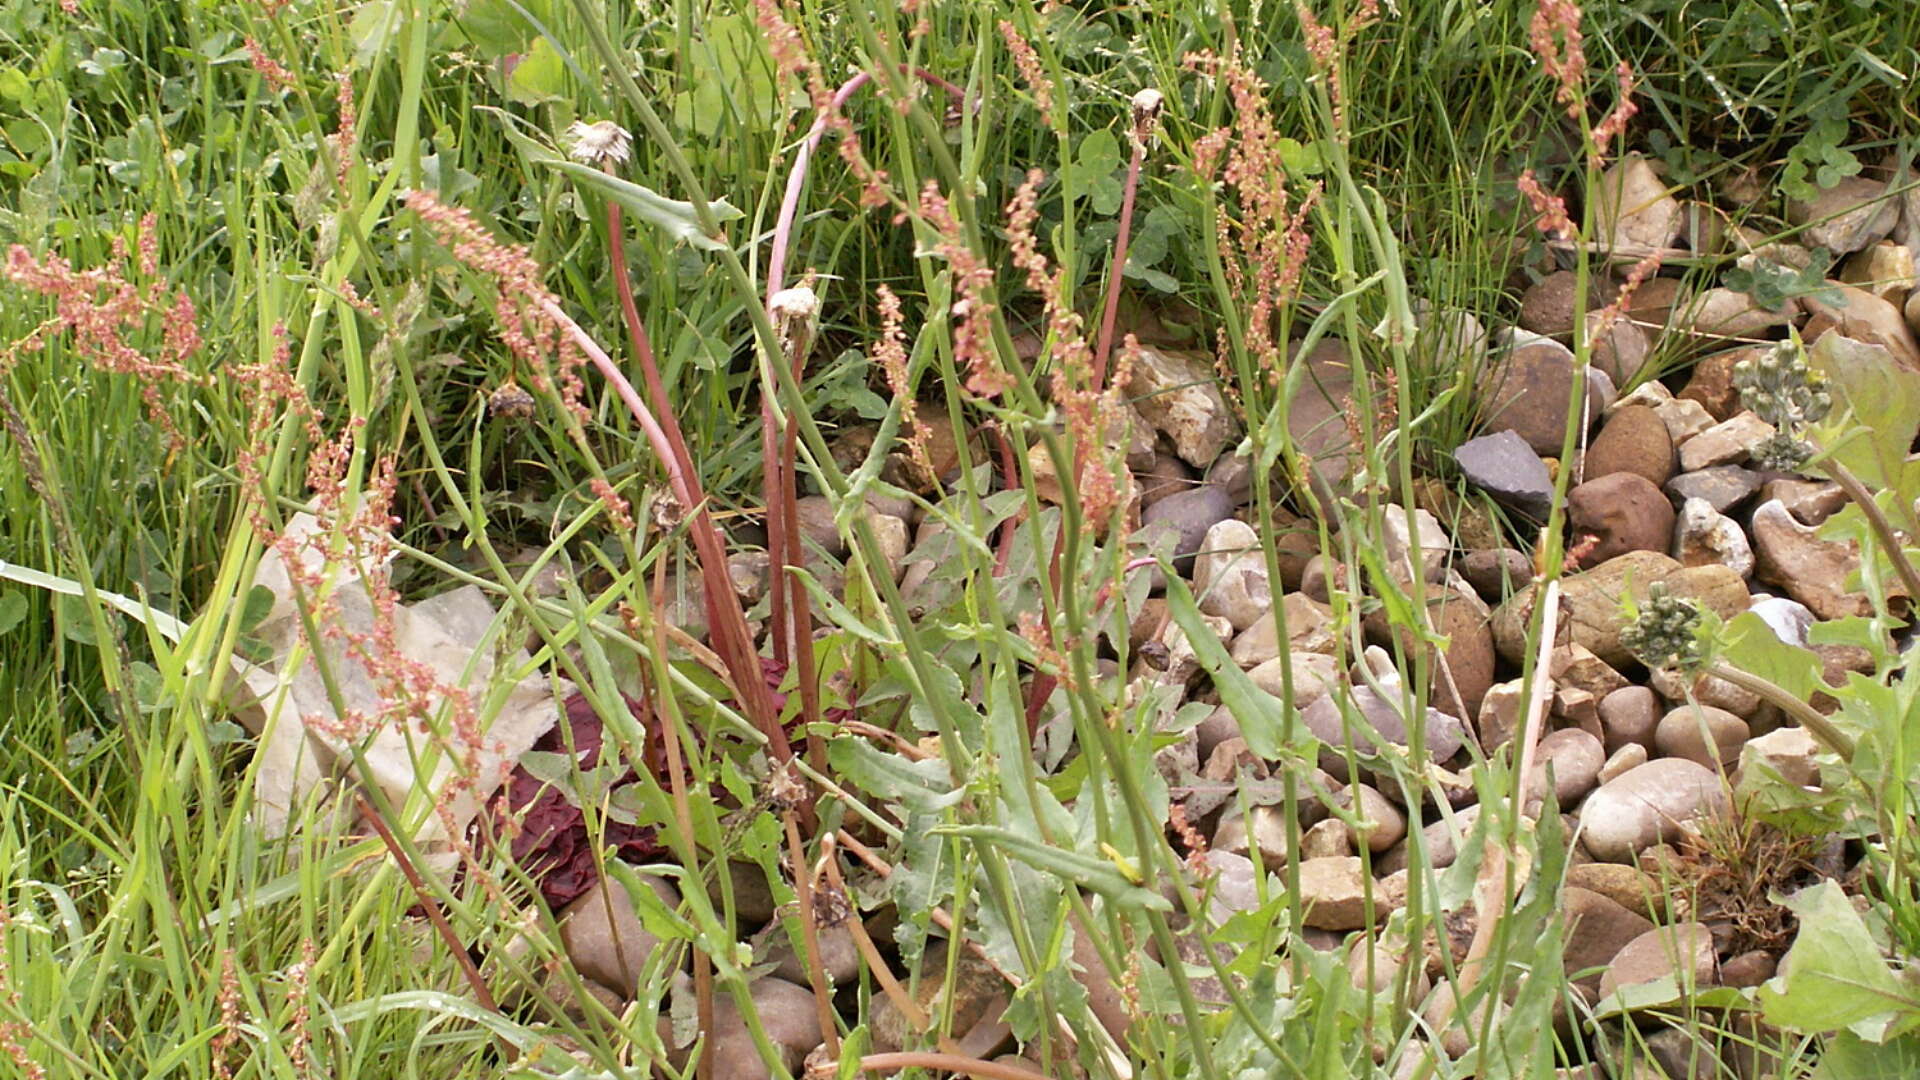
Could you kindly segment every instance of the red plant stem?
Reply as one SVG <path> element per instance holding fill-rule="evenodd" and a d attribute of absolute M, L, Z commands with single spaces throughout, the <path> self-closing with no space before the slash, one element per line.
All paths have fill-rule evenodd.
<path fill-rule="evenodd" d="M 649 698 L 643 696 L 645 722 L 658 715 L 661 722 L 649 724 L 646 730 L 658 733 L 668 774 L 672 804 L 687 858 L 693 857 L 697 843 L 686 784 L 690 771 L 682 765 L 678 730 L 668 714 L 664 697 L 672 689 L 656 684 L 651 689 L 662 697 L 662 707 L 655 713 Z M 694 948 L 693 965 L 698 1030 L 703 1035 L 711 1037 L 714 1031 L 714 1002 L 711 957 L 703 950 Z M 667 654 L 663 619 L 658 617 L 665 599 L 665 564 L 663 560 L 656 563 L 652 594 L 654 618 L 650 620 L 656 654 L 662 658 Z M 697 1072 L 700 1080 L 712 1080 L 711 1055 L 703 1055 Z M 690 865 L 687 869 L 697 876 L 698 868 Z"/>
<path fill-rule="evenodd" d="M 770 754 L 779 762 L 791 756 L 791 749 L 770 696 L 739 604 L 724 602 L 734 594 L 726 570 L 726 555 L 695 475 L 674 453 L 672 443 L 639 394 L 604 349 L 553 300 L 544 300 L 541 308 L 589 358 L 632 414 L 660 458 L 676 498 L 693 517 L 690 528 L 705 583 L 706 601 L 717 650 L 725 661 L 744 710 L 768 739 Z"/>
<path fill-rule="evenodd" d="M 641 369 L 650 406 L 656 416 L 662 418 L 661 425 L 676 458 L 685 470 L 692 470 L 692 457 L 686 446 L 682 431 L 666 394 L 649 338 L 637 309 L 624 252 L 622 211 L 619 203 L 608 201 L 608 222 L 610 266 L 634 356 Z"/>
<path fill-rule="evenodd" d="M 831 991 L 822 965 L 814 901 L 813 875 L 808 867 L 795 813 L 789 809 L 781 815 L 793 867 L 794 884 L 805 951 L 804 962 L 824 1042 L 829 1056 L 837 1058 L 839 1054 L 839 1040 L 833 1017 Z"/>
<path fill-rule="evenodd" d="M 1145 141 L 1135 139 L 1125 185 L 1113 260 L 1109 269 L 1109 283 L 1100 333 L 1095 352 L 1092 382 L 1092 389 L 1097 392 L 1105 390 L 1105 378 L 1116 326 L 1118 302 L 1127 258 L 1139 176 L 1145 153 Z"/>
<path fill-rule="evenodd" d="M 1109 281 L 1101 329 L 1095 352 L 1090 389 L 1096 393 L 1105 392 L 1107 367 L 1116 325 L 1118 304 L 1130 240 L 1139 175 L 1145 153 L 1145 141 L 1135 139 L 1126 179 L 1113 259 L 1109 269 Z M 1058 680 L 1051 675 L 1035 674 L 1025 714 L 1030 735 L 1036 731 L 1040 715 Z M 1063 532 L 1057 535 L 1051 558 L 1050 588 L 1057 603 L 1059 595 L 1058 572 L 1064 537 Z M 1080 474 L 1089 448 L 1076 444 L 1074 469 L 1076 477 Z"/>
<path fill-rule="evenodd" d="M 1014 449 L 1004 430 L 996 423 L 992 428 L 997 446 L 1004 485 L 1010 490 L 1018 487 L 1019 479 Z M 1017 514 L 1002 524 L 998 541 L 993 577 L 1003 577 L 1010 560 L 1014 538 L 1021 515 Z"/>
<path fill-rule="evenodd" d="M 455 959 L 481 1007 L 491 1012 L 501 1012 L 467 949 L 447 921 L 437 902 L 428 892 L 417 870 L 402 849 L 379 811 L 362 795 L 356 794 L 355 798 L 361 815 L 374 829 L 404 875 L 431 923 Z M 503 1036 L 498 1036 L 502 1050 L 514 1050 Z"/>
<path fill-rule="evenodd" d="M 799 149 L 784 191 L 782 203 L 771 240 L 767 284 L 768 299 L 784 288 L 784 274 L 792 228 L 797 216 L 798 203 L 812 159 L 832 119 L 852 96 L 873 78 L 872 73 L 864 71 L 855 75 L 835 91 L 827 108 L 821 111 Z M 965 92 L 960 87 L 921 68 L 913 68 L 910 72 L 923 81 L 946 90 L 950 96 L 964 100 Z"/>
<path fill-rule="evenodd" d="M 806 607 L 803 599 L 790 606 L 784 565 L 801 565 L 797 544 L 788 538 L 795 526 L 781 508 L 789 498 L 797 498 L 794 465 L 797 447 L 795 433 L 789 432 L 782 446 L 770 395 L 762 401 L 763 500 L 767 515 L 768 549 L 776 561 L 769 583 L 769 613 L 774 659 L 793 665 L 795 637 L 810 633 L 810 617 L 791 611 L 790 607 Z M 818 115 L 798 150 L 786 184 L 770 244 L 766 292 L 767 303 L 785 287 L 785 271 L 800 199 L 813 157 L 832 120 L 847 101 L 873 78 L 872 73 L 862 71 L 840 86 Z M 964 100 L 964 90 L 926 70 L 915 68 L 912 74 Z M 811 679 L 810 668 L 801 678 L 803 688 Z M 800 363 L 796 357 L 796 381 L 801 376 Z M 810 742 L 809 756 L 812 760 L 814 748 Z"/>

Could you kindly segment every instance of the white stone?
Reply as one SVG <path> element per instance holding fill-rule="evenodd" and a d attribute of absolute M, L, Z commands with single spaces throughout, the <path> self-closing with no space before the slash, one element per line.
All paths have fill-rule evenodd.
<path fill-rule="evenodd" d="M 1671 554 L 1684 566 L 1725 565 L 1743 577 L 1750 577 L 1754 569 L 1754 555 L 1745 532 L 1734 520 L 1714 510 L 1713 505 L 1704 499 L 1688 498 L 1684 503 L 1675 519 Z"/>
<path fill-rule="evenodd" d="M 1257 532 L 1248 523 L 1228 518 L 1209 527 L 1195 561 L 1194 584 L 1203 613 L 1227 618 L 1236 631 L 1247 629 L 1272 610 L 1273 598 L 1268 570 Z"/>

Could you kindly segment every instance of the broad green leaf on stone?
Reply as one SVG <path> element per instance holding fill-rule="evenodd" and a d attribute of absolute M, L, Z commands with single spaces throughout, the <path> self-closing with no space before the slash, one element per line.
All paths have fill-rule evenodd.
<path fill-rule="evenodd" d="M 538 37 L 513 67 L 513 75 L 507 75 L 507 97 L 525 106 L 542 106 L 548 102 L 563 102 L 566 98 L 566 63 L 548 38 Z"/>
<path fill-rule="evenodd" d="M 1743 612 L 1725 623 L 1722 633 L 1722 658 L 1733 667 L 1772 682 L 1803 701 L 1817 690 L 1824 688 L 1821 661 L 1812 651 L 1786 643 L 1754 612 Z"/>
<path fill-rule="evenodd" d="M 1223 703 L 1234 717 L 1249 748 L 1262 759 L 1277 760 L 1287 756 L 1283 736 L 1283 707 L 1281 701 L 1255 685 L 1205 622 L 1187 585 L 1169 569 L 1166 596 L 1170 611 L 1202 667 L 1212 679 Z M 1304 744 L 1311 741 L 1303 725 L 1295 724 L 1295 739 L 1302 753 L 1311 748 Z"/>
<path fill-rule="evenodd" d="M 1908 1034 L 1877 1045 L 1848 1032 L 1842 1032 L 1824 1042 L 1818 1066 L 1812 1075 L 1814 1080 L 1905 1080 L 1920 1075 L 1920 1036 Z"/>
<path fill-rule="evenodd" d="M 1808 1035 L 1862 1026 L 1883 1028 L 1889 1013 L 1920 1007 L 1905 994 L 1852 904 L 1836 881 L 1825 880 L 1783 901 L 1798 918 L 1799 932 L 1780 965 L 1781 973 L 1758 989 L 1763 1017 L 1770 1024 Z"/>
<path fill-rule="evenodd" d="M 858 789 L 888 800 L 898 801 L 912 810 L 931 813 L 957 803 L 965 793 L 964 789 L 954 787 L 946 761 L 936 758 L 916 761 L 880 750 L 863 738 L 851 737 L 832 741 L 828 747 L 829 760 L 837 776 Z"/>
<path fill-rule="evenodd" d="M 1871 491 L 1895 488 L 1911 492 L 1917 469 L 1906 460 L 1920 427 L 1920 374 L 1903 368 L 1886 349 L 1829 333 L 1818 338 L 1807 350 L 1809 364 L 1826 379 L 1836 408 L 1815 430 L 1820 446 L 1830 448 L 1831 456 L 1852 470 Z"/>
<path fill-rule="evenodd" d="M 1159 911 L 1171 910 L 1171 903 L 1157 892 L 1135 884 L 1116 862 L 1111 859 L 1055 847 L 1029 835 L 999 826 L 977 825 L 942 826 L 937 832 L 990 844 L 1026 864 L 1101 895 L 1128 910 L 1148 909 Z"/>

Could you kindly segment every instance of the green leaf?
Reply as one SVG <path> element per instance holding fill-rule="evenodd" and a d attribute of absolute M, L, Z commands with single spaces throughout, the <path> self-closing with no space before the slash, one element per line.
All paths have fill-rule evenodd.
<path fill-rule="evenodd" d="M 521 129 L 523 122 L 501 110 L 482 106 L 481 111 L 489 112 L 501 121 L 502 131 L 528 162 L 559 170 L 616 202 L 633 215 L 661 229 L 677 240 L 684 240 L 702 250 L 720 250 L 727 246 L 724 239 L 706 235 L 702 230 L 693 203 L 669 199 L 645 187 L 616 177 L 582 163 L 567 160 L 556 150 L 536 140 Z M 716 222 L 742 218 L 743 212 L 722 200 L 711 200 L 707 206 Z"/>
<path fill-rule="evenodd" d="M 1804 701 L 1817 690 L 1824 690 L 1821 660 L 1810 650 L 1785 643 L 1756 613 L 1744 612 L 1725 623 L 1721 633 L 1722 657 L 1734 667 L 1774 683 Z"/>
<path fill-rule="evenodd" d="M 1256 686 L 1232 658 L 1220 640 L 1206 624 L 1187 585 L 1168 568 L 1166 597 L 1171 615 L 1179 625 L 1202 668 L 1207 671 L 1222 701 L 1237 722 L 1249 748 L 1259 757 L 1274 761 L 1286 756 L 1282 737 L 1283 705 L 1279 699 Z M 1295 724 L 1295 739 L 1301 753 L 1310 751 L 1312 741 L 1304 726 Z"/>
<path fill-rule="evenodd" d="M 1814 1080 L 1903 1080 L 1920 1075 L 1920 1036 L 1907 1035 L 1879 1044 L 1866 1041 L 1849 1032 L 1841 1032 L 1824 1043 L 1818 1065 L 1813 1075 Z"/>
<path fill-rule="evenodd" d="M 32 84 L 28 77 L 16 67 L 9 66 L 0 69 L 0 95 L 22 105 L 30 104 L 33 96 Z"/>
<path fill-rule="evenodd" d="M 522 55 L 506 80 L 506 91 L 510 99 L 523 104 L 536 105 L 565 99 L 568 87 L 565 63 L 546 36 L 534 39 L 528 51 Z"/>
<path fill-rule="evenodd" d="M 14 591 L 0 593 L 0 634 L 4 634 L 15 628 L 25 617 L 29 609 L 29 604 L 24 594 Z"/>
<path fill-rule="evenodd" d="M 1830 333 L 1821 335 L 1806 352 L 1810 365 L 1826 378 L 1836 409 L 1816 431 L 1816 438 L 1836 459 L 1856 473 L 1870 490 L 1904 489 L 1917 475 L 1906 459 L 1920 428 L 1920 374 L 1901 367 L 1885 349 Z"/>
<path fill-rule="evenodd" d="M 1817 1034 L 1869 1023 L 1894 1011 L 1915 1009 L 1917 1004 L 1905 995 L 1853 905 L 1836 881 L 1825 880 L 1783 901 L 1798 918 L 1800 932 L 1781 963 L 1781 973 L 1757 991 L 1766 1022 L 1804 1034 Z"/>
<path fill-rule="evenodd" d="M 1289 175 L 1310 176 L 1319 174 L 1324 168 L 1319 144 L 1315 142 L 1303 144 L 1297 140 L 1283 137 L 1277 143 L 1283 167 Z"/>
<path fill-rule="evenodd" d="M 352 64 L 355 69 L 363 69 L 387 52 L 404 17 L 403 8 L 394 0 L 373 0 L 357 8 L 348 28 L 348 34 L 353 52 Z"/>
<path fill-rule="evenodd" d="M 976 825 L 941 826 L 934 832 L 990 843 L 1028 865 L 1103 895 L 1121 907 L 1129 909 L 1171 910 L 1171 903 L 1162 895 L 1134 883 L 1114 860 L 1053 847 L 1032 836 L 998 826 Z"/>
<path fill-rule="evenodd" d="M 912 810 L 931 813 L 955 804 L 963 797 L 966 789 L 954 787 L 946 761 L 936 758 L 916 761 L 880 750 L 861 737 L 836 739 L 828 746 L 828 756 L 836 774 L 859 789 L 888 800 L 898 801 Z"/>

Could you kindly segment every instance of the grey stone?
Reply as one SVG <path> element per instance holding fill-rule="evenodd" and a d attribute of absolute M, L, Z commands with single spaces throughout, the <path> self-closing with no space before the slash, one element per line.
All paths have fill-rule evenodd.
<path fill-rule="evenodd" d="M 1467 479 L 1504 505 L 1536 519 L 1544 519 L 1550 510 L 1553 482 L 1541 457 L 1519 433 L 1503 430 L 1467 441 L 1454 450 L 1454 458 Z"/>
<path fill-rule="evenodd" d="M 1721 465 L 1676 475 L 1664 485 L 1664 490 L 1676 507 L 1691 499 L 1704 500 L 1716 513 L 1727 514 L 1753 496 L 1763 485 L 1764 475 L 1737 465 Z"/>
<path fill-rule="evenodd" d="M 1146 507 L 1142 515 L 1142 531 L 1156 527 L 1172 530 L 1177 536 L 1173 549 L 1175 569 L 1185 576 L 1192 576 L 1195 553 L 1199 551 L 1209 529 L 1214 525 L 1231 517 L 1235 509 L 1234 500 L 1226 491 L 1212 485 L 1202 485 L 1166 496 Z"/>

